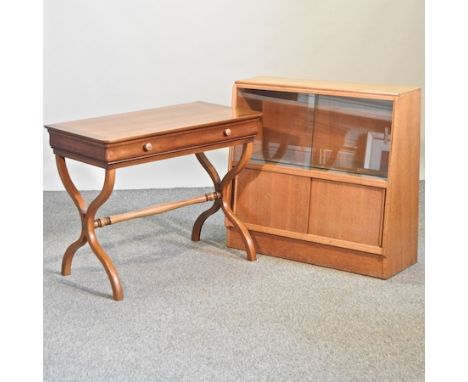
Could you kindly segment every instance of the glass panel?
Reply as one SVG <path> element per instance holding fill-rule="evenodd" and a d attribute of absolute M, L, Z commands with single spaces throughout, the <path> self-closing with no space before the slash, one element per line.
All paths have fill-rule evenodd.
<path fill-rule="evenodd" d="M 244 89 L 240 89 L 239 94 L 242 104 L 237 106 L 252 110 L 262 112 L 263 129 L 254 142 L 254 150 L 251 161 L 257 162 L 287 165 L 292 165 L 310 168 L 315 96 L 310 94 Z M 240 151 L 238 147 L 235 152 L 235 158 L 239 159 Z"/>
<path fill-rule="evenodd" d="M 318 95 L 301 93 L 245 89 L 239 89 L 237 107 L 241 110 L 252 110 L 262 112 L 263 130 L 256 136 L 251 162 L 266 163 L 305 168 L 317 168 L 342 171 L 383 177 L 387 176 L 391 134 L 391 126 L 393 101 Z M 236 146 L 233 159 L 239 160 L 241 148 Z"/>
<path fill-rule="evenodd" d="M 392 101 L 328 96 L 318 95 L 314 121 L 312 167 L 332 169 L 377 176 L 386 177 L 387 175 L 390 146 L 392 110 L 393 106 Z"/>

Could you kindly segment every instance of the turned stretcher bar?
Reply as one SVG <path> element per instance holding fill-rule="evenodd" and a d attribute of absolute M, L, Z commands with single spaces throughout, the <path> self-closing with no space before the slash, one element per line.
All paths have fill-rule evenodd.
<path fill-rule="evenodd" d="M 96 219 L 94 221 L 94 228 L 100 228 L 109 225 L 133 219 L 145 217 L 163 213 L 172 210 L 191 205 L 210 201 L 214 201 L 221 198 L 221 192 L 212 192 L 196 197 L 175 202 L 161 203 L 137 210 Z"/>

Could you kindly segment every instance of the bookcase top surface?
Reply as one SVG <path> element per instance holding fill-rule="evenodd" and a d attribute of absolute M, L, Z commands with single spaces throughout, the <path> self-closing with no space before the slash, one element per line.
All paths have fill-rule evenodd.
<path fill-rule="evenodd" d="M 301 79 L 297 79 L 278 77 L 257 76 L 247 79 L 239 80 L 234 83 L 241 85 L 261 86 L 268 87 L 274 87 L 285 91 L 297 89 L 305 89 L 314 91 L 357 93 L 371 94 L 387 96 L 394 96 L 420 89 L 416 86 L 391 85 L 379 84 L 371 84 L 346 82 L 324 81 Z"/>

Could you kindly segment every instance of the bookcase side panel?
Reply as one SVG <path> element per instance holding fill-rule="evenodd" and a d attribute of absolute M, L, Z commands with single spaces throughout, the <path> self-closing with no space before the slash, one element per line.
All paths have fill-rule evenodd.
<path fill-rule="evenodd" d="M 400 95 L 395 102 L 391 156 L 389 166 L 388 188 L 385 209 L 383 245 L 384 249 L 384 277 L 388 278 L 418 261 L 417 260 L 419 185 L 420 125 L 420 91 L 417 90 Z"/>

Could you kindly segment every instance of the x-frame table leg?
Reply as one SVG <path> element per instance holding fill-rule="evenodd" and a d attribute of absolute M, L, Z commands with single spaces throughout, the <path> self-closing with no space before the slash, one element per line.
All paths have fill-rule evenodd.
<path fill-rule="evenodd" d="M 66 249 L 62 262 L 62 276 L 70 275 L 73 258 L 78 249 L 87 243 L 102 264 L 107 274 L 111 284 L 114 300 L 123 300 L 123 289 L 116 268 L 97 239 L 95 231 L 95 219 L 97 211 L 108 199 L 112 193 L 115 181 L 115 169 L 106 169 L 104 183 L 101 191 L 88 207 L 84 199 L 72 181 L 64 157 L 56 155 L 56 163 L 60 177 L 65 188 L 79 211 L 82 229 L 79 238 Z M 247 260 L 256 261 L 256 253 L 253 241 L 246 227 L 235 215 L 230 207 L 227 197 L 233 180 L 247 164 L 250 158 L 253 147 L 253 143 L 243 144 L 243 150 L 239 161 L 221 180 L 216 170 L 204 153 L 197 153 L 196 157 L 212 179 L 216 193 L 222 196 L 215 198 L 212 206 L 198 217 L 193 227 L 192 236 L 192 241 L 199 241 L 202 227 L 207 218 L 222 208 L 226 217 L 240 232 L 246 248 Z"/>
<path fill-rule="evenodd" d="M 247 165 L 253 150 L 253 143 L 244 143 L 241 156 L 238 162 L 221 180 L 216 170 L 204 153 L 197 153 L 196 157 L 207 172 L 212 180 L 216 191 L 221 193 L 221 198 L 214 201 L 212 207 L 201 214 L 197 219 L 193 227 L 192 236 L 192 241 L 199 241 L 202 227 L 207 218 L 222 208 L 227 219 L 238 229 L 245 245 L 247 254 L 247 259 L 251 261 L 256 261 L 256 252 L 254 243 L 249 232 L 245 226 L 233 212 L 227 199 L 227 195 L 229 195 L 229 189 L 234 179 L 242 170 Z"/>
<path fill-rule="evenodd" d="M 106 169 L 104 184 L 102 189 L 98 196 L 94 199 L 88 207 L 80 192 L 78 191 L 70 177 L 64 157 L 56 155 L 56 161 L 59 174 L 63 184 L 66 190 L 75 204 L 79 211 L 82 227 L 80 237 L 67 248 L 62 261 L 62 275 L 69 275 L 71 272 L 71 266 L 73 257 L 77 250 L 87 242 L 95 254 L 102 264 L 109 278 L 113 292 L 113 298 L 118 301 L 123 299 L 123 291 L 117 271 L 111 260 L 97 239 L 95 232 L 94 223 L 97 210 L 105 203 L 112 193 L 115 181 L 115 169 Z"/>

